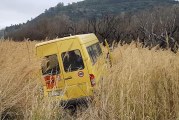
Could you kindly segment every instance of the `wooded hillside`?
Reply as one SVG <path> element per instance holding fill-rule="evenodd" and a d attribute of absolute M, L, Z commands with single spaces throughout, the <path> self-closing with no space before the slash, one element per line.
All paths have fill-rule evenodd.
<path fill-rule="evenodd" d="M 63 3 L 59 3 L 56 7 L 53 7 L 43 13 L 36 18 L 31 20 L 26 23 L 21 24 L 12 26 L 5 29 L 5 38 L 12 38 L 15 40 L 24 40 L 24 38 L 28 38 L 32 40 L 52 39 L 58 37 L 62 37 L 66 36 L 70 34 L 75 35 L 73 34 L 95 33 L 99 38 L 102 42 L 106 38 L 110 43 L 114 40 L 118 41 L 124 41 L 127 43 L 131 42 L 131 40 L 136 40 L 139 38 L 144 45 L 159 44 L 162 46 L 166 47 L 168 43 L 167 42 L 167 37 L 172 44 L 178 41 L 179 33 L 179 9 L 178 2 L 171 0 L 108 0 L 86 0 L 81 2 L 70 4 L 64 7 Z"/>

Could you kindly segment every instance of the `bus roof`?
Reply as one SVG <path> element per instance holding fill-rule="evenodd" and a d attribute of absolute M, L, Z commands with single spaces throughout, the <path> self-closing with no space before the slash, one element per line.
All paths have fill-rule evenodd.
<path fill-rule="evenodd" d="M 91 33 L 89 34 L 84 34 L 71 36 L 60 38 L 55 39 L 53 40 L 47 41 L 40 43 L 36 44 L 35 47 L 37 47 L 47 44 L 61 41 L 73 39 L 79 38 L 82 45 L 83 44 L 89 42 L 93 40 L 97 40 L 96 36 L 94 35 L 96 34 Z"/>

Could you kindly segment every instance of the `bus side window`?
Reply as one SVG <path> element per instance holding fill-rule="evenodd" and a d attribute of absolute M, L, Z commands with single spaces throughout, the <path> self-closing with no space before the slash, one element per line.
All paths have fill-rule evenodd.
<path fill-rule="evenodd" d="M 102 54 L 102 50 L 98 42 L 96 45 L 96 46 L 98 50 L 98 55 L 100 56 Z"/>
<path fill-rule="evenodd" d="M 95 64 L 96 60 L 96 57 L 91 46 L 90 46 L 86 48 L 88 49 L 87 50 L 90 57 L 92 63 Z"/>
<path fill-rule="evenodd" d="M 102 51 L 99 45 L 99 43 L 95 43 L 97 44 L 92 45 L 93 51 L 95 52 L 95 56 L 99 57 L 101 55 Z"/>
<path fill-rule="evenodd" d="M 95 43 L 97 44 L 94 44 L 88 47 L 87 48 L 88 53 L 93 64 L 95 64 L 97 60 L 97 56 L 98 57 L 101 55 L 102 51 L 100 47 L 99 43 Z"/>
<path fill-rule="evenodd" d="M 52 75 L 56 75 L 60 73 L 60 71 L 58 59 L 56 54 L 48 56 L 45 56 L 43 59 L 41 65 L 42 70 L 42 74 L 45 75 L 49 74 Z"/>

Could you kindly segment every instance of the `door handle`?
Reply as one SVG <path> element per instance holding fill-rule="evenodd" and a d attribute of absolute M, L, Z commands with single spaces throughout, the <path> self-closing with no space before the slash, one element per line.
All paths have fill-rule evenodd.
<path fill-rule="evenodd" d="M 66 78 L 64 78 L 64 80 L 68 80 L 73 78 L 70 76 Z"/>

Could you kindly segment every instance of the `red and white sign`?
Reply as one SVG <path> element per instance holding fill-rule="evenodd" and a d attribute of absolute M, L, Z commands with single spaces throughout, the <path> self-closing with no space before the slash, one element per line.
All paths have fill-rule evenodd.
<path fill-rule="evenodd" d="M 84 72 L 83 71 L 79 71 L 78 74 L 79 77 L 83 77 L 84 76 Z"/>

